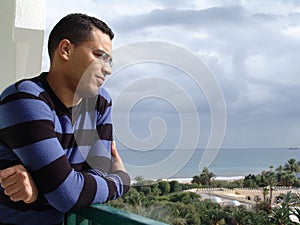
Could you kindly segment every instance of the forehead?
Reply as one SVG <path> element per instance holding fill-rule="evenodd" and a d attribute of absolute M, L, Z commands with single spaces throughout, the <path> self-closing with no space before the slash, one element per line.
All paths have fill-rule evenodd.
<path fill-rule="evenodd" d="M 106 52 L 111 53 L 112 51 L 112 42 L 108 34 L 107 34 L 96 28 L 93 28 L 91 35 L 92 39 L 86 42 L 87 43 L 93 46 L 94 48 L 103 50 Z"/>

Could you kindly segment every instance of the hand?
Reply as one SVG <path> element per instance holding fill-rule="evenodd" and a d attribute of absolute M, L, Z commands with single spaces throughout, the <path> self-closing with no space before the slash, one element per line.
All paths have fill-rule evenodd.
<path fill-rule="evenodd" d="M 111 153 L 113 158 L 113 162 L 111 168 L 111 172 L 114 172 L 118 170 L 125 171 L 126 171 L 126 170 L 123 164 L 121 157 L 119 155 L 117 150 L 115 141 L 112 141 L 111 149 Z"/>
<path fill-rule="evenodd" d="M 24 167 L 23 165 L 16 165 L 3 170 L 0 170 L 0 183 L 2 187 L 4 190 L 5 195 L 9 196 L 11 200 L 15 202 L 19 201 L 23 201 L 26 203 L 32 203 L 37 199 L 38 195 L 38 190 L 35 183 L 30 174 Z"/>

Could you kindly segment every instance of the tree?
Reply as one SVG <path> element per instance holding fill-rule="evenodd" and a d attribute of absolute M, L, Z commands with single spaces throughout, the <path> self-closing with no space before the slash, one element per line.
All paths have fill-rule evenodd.
<path fill-rule="evenodd" d="M 194 175 L 196 176 L 193 176 L 192 183 L 200 184 L 200 177 L 198 175 Z"/>
<path fill-rule="evenodd" d="M 179 193 L 174 193 L 170 195 L 169 199 L 171 200 L 169 201 L 176 202 L 181 202 L 187 204 L 189 204 L 199 200 L 201 197 L 201 196 L 195 193 L 191 192 L 177 192 Z"/>
<path fill-rule="evenodd" d="M 214 173 L 213 175 L 213 173 L 209 171 L 207 167 L 204 167 L 201 174 L 200 175 L 200 183 L 203 185 L 210 185 L 211 183 L 211 179 L 216 176 L 215 175 Z"/>
<path fill-rule="evenodd" d="M 158 183 L 158 187 L 161 191 L 161 194 L 165 195 L 166 194 L 170 193 L 170 186 L 169 182 L 165 181 L 161 181 Z"/>
<path fill-rule="evenodd" d="M 270 193 L 268 204 L 271 206 L 273 194 L 273 189 L 275 185 L 276 187 L 277 181 L 276 175 L 273 171 L 271 167 L 270 170 L 263 173 L 261 174 L 263 175 L 265 184 L 268 186 L 269 190 L 269 195 Z"/>
<path fill-rule="evenodd" d="M 300 172 L 300 167 L 299 163 L 297 163 L 296 159 L 292 159 L 294 158 L 290 159 L 286 162 L 288 163 L 285 163 L 284 168 L 284 170 L 289 171 L 296 174 L 296 173 Z"/>
<path fill-rule="evenodd" d="M 177 191 L 182 191 L 182 186 L 178 181 L 174 180 L 170 182 L 169 181 L 170 187 L 170 193 L 179 192 Z"/>
<path fill-rule="evenodd" d="M 288 225 L 295 224 L 291 221 L 290 216 L 290 214 L 291 216 L 293 211 L 291 207 L 297 203 L 297 195 L 292 193 L 291 191 L 290 191 L 285 194 L 281 194 L 279 197 L 282 201 L 280 205 L 272 209 L 271 218 L 271 220 L 277 224 L 282 225 Z"/>
<path fill-rule="evenodd" d="M 210 224 L 214 225 L 218 225 L 223 224 L 225 223 L 224 219 L 225 217 L 225 213 L 222 209 L 218 208 L 214 208 L 216 209 L 210 210 L 207 212 L 208 214 L 209 219 L 210 217 Z"/>
<path fill-rule="evenodd" d="M 249 212 L 247 212 L 247 210 L 242 206 L 238 206 L 240 207 L 227 207 L 227 220 L 229 220 L 230 224 L 237 225 L 242 225 L 247 224 L 246 222 L 249 216 Z"/>
<path fill-rule="evenodd" d="M 244 187 L 255 188 L 257 187 L 257 183 L 256 176 L 254 175 L 249 174 L 247 177 L 246 175 L 243 181 L 243 183 Z"/>

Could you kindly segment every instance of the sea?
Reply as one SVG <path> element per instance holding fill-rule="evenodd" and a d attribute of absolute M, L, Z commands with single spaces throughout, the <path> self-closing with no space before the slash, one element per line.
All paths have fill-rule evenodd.
<path fill-rule="evenodd" d="M 256 175 L 265 170 L 272 168 L 275 170 L 278 166 L 283 165 L 290 159 L 295 159 L 300 162 L 300 149 L 296 148 L 220 148 L 213 158 L 206 163 L 200 165 L 200 162 L 204 155 L 204 153 L 211 150 L 205 149 L 197 149 L 193 150 L 179 149 L 156 149 L 149 151 L 138 151 L 127 149 L 120 149 L 119 152 L 124 162 L 126 168 L 133 181 L 137 176 L 141 176 L 145 179 L 189 179 L 198 174 L 199 176 L 205 165 L 217 178 L 231 179 L 240 178 L 252 174 Z M 181 160 L 184 158 L 189 158 L 186 160 Z"/>

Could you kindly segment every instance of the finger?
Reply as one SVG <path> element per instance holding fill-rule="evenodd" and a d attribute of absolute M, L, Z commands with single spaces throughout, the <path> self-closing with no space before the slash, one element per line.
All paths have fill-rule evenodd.
<path fill-rule="evenodd" d="M 21 190 L 20 184 L 16 183 L 17 184 L 14 184 L 4 189 L 4 193 L 9 196 L 12 196 L 13 195 Z"/>
<path fill-rule="evenodd" d="M 17 192 L 15 193 L 11 195 L 10 194 L 10 199 L 15 202 L 23 200 L 26 200 L 24 198 L 24 194 L 20 192 Z"/>
<path fill-rule="evenodd" d="M 5 189 L 19 182 L 22 178 L 16 174 L 12 174 L 12 175 L 2 180 L 1 186 Z"/>
<path fill-rule="evenodd" d="M 116 147 L 116 142 L 114 141 L 112 141 L 111 146 L 111 153 L 113 157 L 116 157 L 118 155 Z"/>
<path fill-rule="evenodd" d="M 117 142 L 113 141 L 111 143 L 111 149 L 115 151 L 116 151 L 116 143 Z"/>
<path fill-rule="evenodd" d="M 12 175 L 16 172 L 16 170 L 15 166 L 11 167 L 10 167 L 6 169 L 0 171 L 0 178 L 2 181 L 8 177 Z"/>

